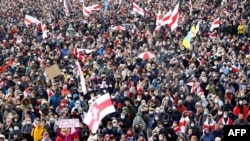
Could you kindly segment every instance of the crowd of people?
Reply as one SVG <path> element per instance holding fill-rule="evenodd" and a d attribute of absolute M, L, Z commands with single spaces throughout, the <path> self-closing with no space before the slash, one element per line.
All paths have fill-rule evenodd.
<path fill-rule="evenodd" d="M 192 13 L 190 13 L 190 0 L 180 0 L 179 19 L 178 27 L 173 31 L 165 25 L 155 32 L 156 16 L 159 10 L 167 12 L 176 5 L 177 0 L 134 0 L 138 5 L 146 11 L 145 17 L 132 12 L 132 0 L 109 0 L 108 9 L 104 9 L 104 1 L 94 0 L 84 0 L 84 6 L 99 4 L 102 8 L 98 11 L 92 11 L 89 17 L 83 15 L 82 6 L 83 1 L 75 0 L 67 0 L 70 15 L 66 17 L 63 5 L 63 0 L 1 0 L 0 5 L 0 106 L 0 141 L 118 141 L 223 141 L 223 125 L 250 125 L 250 56 L 249 52 L 250 30 L 250 4 L 248 0 L 192 0 Z M 110 93 L 116 112 L 103 118 L 97 133 L 92 133 L 83 122 L 84 115 L 96 98 L 106 93 Z M 201 19 L 199 31 L 188 49 L 183 47 L 182 42 L 193 24 L 195 24 Z M 87 88 L 87 94 L 84 94 L 79 84 L 79 79 L 75 65 L 75 60 L 79 60 L 81 64 Z M 46 24 L 49 36 L 43 39 L 42 24 L 35 24 L 25 25 L 24 21 L 25 15 L 29 15 Z M 59 128 L 58 119 L 79 119 L 81 126 L 76 128 Z M 45 69 L 57 63 L 62 73 L 53 79 L 47 79 Z M 145 60 L 138 57 L 139 54 L 146 51 L 155 54 L 155 58 Z M 214 29 L 212 38 L 210 30 L 211 23 L 220 16 L 220 27 Z M 74 48 L 93 50 L 80 52 L 84 57 L 80 60 L 73 53 Z M 123 26 L 127 29 L 120 31 L 111 30 L 111 26 Z"/>

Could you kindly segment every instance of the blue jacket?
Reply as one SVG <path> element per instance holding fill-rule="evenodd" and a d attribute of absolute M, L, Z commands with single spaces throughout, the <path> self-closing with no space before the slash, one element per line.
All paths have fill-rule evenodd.
<path fill-rule="evenodd" d="M 60 94 L 55 94 L 52 96 L 51 97 L 49 101 L 49 105 L 54 107 L 55 108 L 59 106 L 60 102 L 63 98 Z"/>
<path fill-rule="evenodd" d="M 213 135 L 211 134 L 206 134 L 208 135 L 204 134 L 200 139 L 200 141 L 214 141 Z"/>

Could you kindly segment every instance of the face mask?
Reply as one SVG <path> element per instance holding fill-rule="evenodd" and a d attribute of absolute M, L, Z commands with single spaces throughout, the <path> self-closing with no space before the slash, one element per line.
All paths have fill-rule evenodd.
<path fill-rule="evenodd" d="M 13 128 L 9 128 L 9 131 L 12 132 L 13 130 Z"/>
<path fill-rule="evenodd" d="M 122 114 L 121 119 L 124 119 L 126 117 L 123 115 Z"/>
<path fill-rule="evenodd" d="M 151 111 L 148 113 L 152 115 L 154 113 Z"/>
<path fill-rule="evenodd" d="M 27 121 L 26 124 L 31 124 L 31 122 L 29 121 Z"/>
<path fill-rule="evenodd" d="M 155 117 L 155 120 L 159 120 L 159 117 Z"/>
<path fill-rule="evenodd" d="M 165 111 L 162 109 L 161 108 L 160 113 L 163 113 Z"/>
<path fill-rule="evenodd" d="M 223 115 L 224 119 L 225 118 L 229 117 L 227 115 Z"/>
<path fill-rule="evenodd" d="M 222 115 L 222 113 L 224 112 L 220 111 L 219 110 L 218 115 Z"/>
<path fill-rule="evenodd" d="M 115 127 L 118 125 L 115 123 L 112 125 Z"/>
<path fill-rule="evenodd" d="M 127 97 L 127 94 L 124 94 L 124 97 Z"/>
<path fill-rule="evenodd" d="M 239 95 L 242 97 L 243 97 L 246 95 L 244 94 Z"/>
<path fill-rule="evenodd" d="M 148 95 L 148 92 L 143 93 L 146 95 Z"/>
<path fill-rule="evenodd" d="M 209 112 L 204 112 L 204 115 L 207 115 L 208 113 Z"/>
<path fill-rule="evenodd" d="M 158 114 L 160 111 L 158 110 L 154 111 Z"/>
<path fill-rule="evenodd" d="M 110 98 L 115 99 L 115 96 L 113 95 L 110 96 L 112 97 Z"/>
<path fill-rule="evenodd" d="M 169 97 L 166 97 L 167 102 L 169 99 Z"/>
<path fill-rule="evenodd" d="M 239 105 L 242 105 L 242 101 L 239 101 Z"/>
<path fill-rule="evenodd" d="M 17 120 L 19 119 L 14 119 L 15 122 L 19 121 Z"/>
<path fill-rule="evenodd" d="M 194 124 L 193 123 L 189 126 L 194 127 Z"/>
<path fill-rule="evenodd" d="M 55 122 L 55 119 L 54 118 L 50 118 L 50 122 Z"/>
<path fill-rule="evenodd" d="M 14 129 L 15 130 L 19 130 L 19 127 L 15 126 Z"/>

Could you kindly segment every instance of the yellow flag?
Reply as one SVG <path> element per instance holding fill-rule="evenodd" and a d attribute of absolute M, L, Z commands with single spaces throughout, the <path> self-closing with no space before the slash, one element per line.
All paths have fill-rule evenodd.
<path fill-rule="evenodd" d="M 191 28 L 192 36 L 193 38 L 196 37 L 196 27 L 193 25 Z"/>

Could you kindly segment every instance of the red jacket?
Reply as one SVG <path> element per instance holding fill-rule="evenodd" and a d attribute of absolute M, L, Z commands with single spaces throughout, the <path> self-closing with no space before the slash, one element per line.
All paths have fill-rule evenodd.
<path fill-rule="evenodd" d="M 223 124 L 224 125 L 233 125 L 234 122 L 233 121 L 229 116 L 227 119 L 227 121 L 225 121 L 223 117 L 221 118 L 220 118 L 218 122 Z"/>
<path fill-rule="evenodd" d="M 248 114 L 248 110 L 247 106 L 244 105 L 243 108 L 243 113 L 242 113 L 245 120 L 247 118 Z M 233 113 L 238 116 L 240 114 L 240 110 L 239 106 L 235 106 L 233 110 Z"/>

